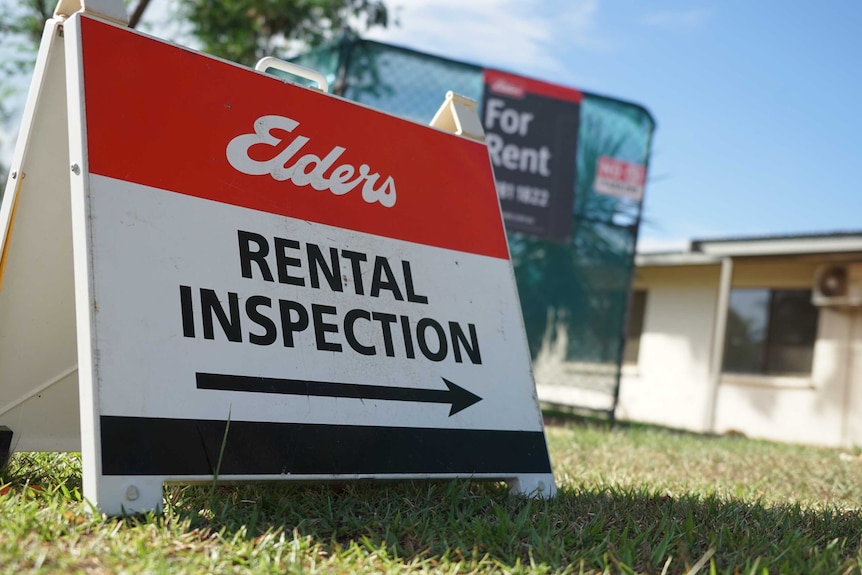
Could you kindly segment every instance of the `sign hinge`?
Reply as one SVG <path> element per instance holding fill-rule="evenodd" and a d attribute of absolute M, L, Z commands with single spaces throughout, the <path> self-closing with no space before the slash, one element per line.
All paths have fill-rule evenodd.
<path fill-rule="evenodd" d="M 121 0 L 59 0 L 56 8 L 54 12 L 54 18 L 60 20 L 64 20 L 70 17 L 76 13 L 82 13 L 127 26 L 129 22 L 129 18 L 125 3 Z"/>
<path fill-rule="evenodd" d="M 479 142 L 484 142 L 485 136 L 483 128 L 477 112 L 477 102 L 468 98 L 448 91 L 445 100 L 429 124 L 432 127 L 472 139 Z"/>

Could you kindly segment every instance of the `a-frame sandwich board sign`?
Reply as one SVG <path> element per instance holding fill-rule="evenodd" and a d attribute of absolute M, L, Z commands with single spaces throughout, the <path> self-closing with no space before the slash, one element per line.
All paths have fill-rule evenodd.
<path fill-rule="evenodd" d="M 0 425 L 27 430 L 21 410 L 57 386 L 70 410 L 69 386 L 79 386 L 84 496 L 108 514 L 161 508 L 164 481 L 251 480 L 311 480 L 467 478 L 507 480 L 514 492 L 550 497 L 555 491 L 511 263 L 487 151 L 479 141 L 407 121 L 164 42 L 83 12 L 47 25 L 32 94 L 0 217 L 6 266 L 0 297 L 0 390 L 23 380 L 16 406 L 0 413 Z M 73 416 L 64 412 L 53 438 L 19 444 L 32 449 L 75 449 Z M 37 319 L 14 313 L 19 305 L 35 314 L 42 305 L 52 308 Z M 34 349 L 25 356 L 16 337 L 26 332 Z M 68 136 L 68 145 L 49 150 L 44 141 Z M 41 342 L 37 335 L 55 328 L 58 341 Z M 46 366 L 39 362 L 55 348 L 63 353 Z M 45 269 L 33 266 L 45 247 Z M 77 342 L 77 369 L 68 355 Z M 478 126 L 478 118 L 464 117 L 462 123 Z"/>

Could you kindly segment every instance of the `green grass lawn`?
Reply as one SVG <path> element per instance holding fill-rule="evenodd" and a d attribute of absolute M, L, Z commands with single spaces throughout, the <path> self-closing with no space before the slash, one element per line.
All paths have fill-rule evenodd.
<path fill-rule="evenodd" d="M 641 426 L 622 426 L 558 418 L 546 428 L 560 494 L 551 502 L 508 497 L 504 485 L 468 482 L 319 485 L 167 486 L 165 514 L 126 518 L 109 518 L 90 514 L 80 495 L 80 458 L 64 454 L 15 454 L 3 477 L 7 492 L 0 496 L 0 569 L 4 573 L 234 573 L 508 573 L 512 572 L 631 573 L 862 573 L 862 460 L 858 452 L 773 444 L 736 437 L 706 437 Z"/>

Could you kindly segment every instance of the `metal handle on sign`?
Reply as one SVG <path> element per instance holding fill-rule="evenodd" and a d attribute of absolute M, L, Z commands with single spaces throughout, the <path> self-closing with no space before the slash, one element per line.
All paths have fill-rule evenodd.
<path fill-rule="evenodd" d="M 260 71 L 264 71 L 269 68 L 274 68 L 306 79 L 316 83 L 321 90 L 325 92 L 329 92 L 329 85 L 327 80 L 320 72 L 297 64 L 285 61 L 272 57 L 264 57 L 255 64 L 255 70 Z"/>

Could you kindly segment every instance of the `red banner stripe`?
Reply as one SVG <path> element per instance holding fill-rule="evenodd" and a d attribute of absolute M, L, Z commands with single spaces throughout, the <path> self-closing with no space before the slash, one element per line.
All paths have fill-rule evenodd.
<path fill-rule="evenodd" d="M 508 250 L 486 146 L 333 97 L 88 18 L 82 18 L 88 169 L 93 173 L 214 201 L 426 245 L 506 259 Z"/>
<path fill-rule="evenodd" d="M 583 98 L 583 93 L 575 89 L 551 83 L 515 75 L 491 69 L 484 69 L 483 72 L 485 85 L 490 92 L 514 98 L 522 98 L 528 93 L 576 103 L 580 103 Z"/>

